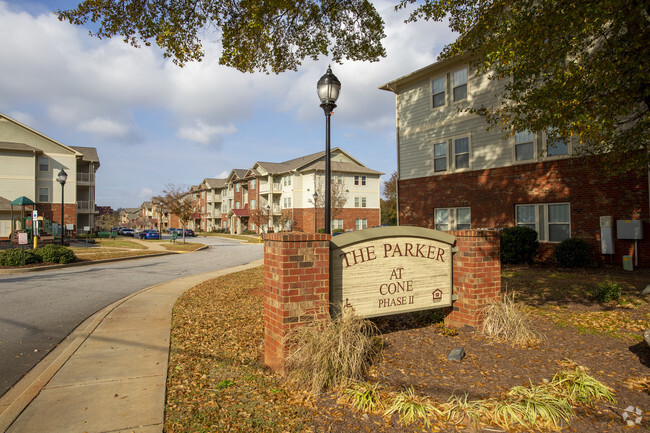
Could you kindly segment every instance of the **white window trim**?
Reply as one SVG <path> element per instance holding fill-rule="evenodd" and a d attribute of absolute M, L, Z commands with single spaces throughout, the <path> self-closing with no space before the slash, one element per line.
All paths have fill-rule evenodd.
<path fill-rule="evenodd" d="M 436 211 L 443 210 L 448 210 L 449 214 L 448 226 L 449 225 L 448 231 L 454 230 L 458 230 L 457 225 L 458 225 L 457 216 L 457 211 L 460 209 L 470 209 L 470 228 L 463 228 L 459 230 L 471 230 L 472 226 L 471 211 L 471 207 L 467 206 L 462 206 L 460 207 L 438 208 L 434 208 L 434 229 L 437 230 L 435 221 L 435 217 Z"/>
<path fill-rule="evenodd" d="M 549 146 L 547 132 L 543 131 L 541 134 L 542 138 L 542 142 L 543 154 L 544 159 L 559 159 L 566 158 L 571 156 L 573 152 L 572 140 L 571 137 L 567 140 L 567 154 L 555 155 L 548 155 L 548 144 Z"/>
<path fill-rule="evenodd" d="M 443 74 L 431 77 L 430 82 L 429 93 L 430 105 L 430 109 L 433 110 L 441 109 L 449 105 L 449 81 L 448 74 Z M 444 79 L 444 89 L 445 101 L 443 105 L 435 107 L 433 101 L 434 97 L 433 88 L 433 82 L 441 78 Z"/>
<path fill-rule="evenodd" d="M 38 171 L 42 173 L 49 172 L 50 170 L 50 160 L 49 156 L 39 156 L 37 160 L 38 167 Z M 47 161 L 47 167 L 45 170 L 41 170 L 41 158 L 45 158 Z"/>
<path fill-rule="evenodd" d="M 456 68 L 449 72 L 448 77 L 448 97 L 449 105 L 452 106 L 458 104 L 465 103 L 471 100 L 470 83 L 470 69 L 468 63 L 462 67 Z M 455 87 L 453 80 L 453 73 L 461 70 L 466 68 L 467 72 L 466 93 L 466 98 L 454 102 L 453 92 Z"/>
<path fill-rule="evenodd" d="M 439 141 L 435 141 L 432 145 L 432 157 L 433 163 L 432 168 L 434 174 L 445 174 L 449 173 L 450 169 L 449 164 L 449 139 L 444 139 Z M 446 163 L 445 170 L 439 171 L 435 171 L 435 162 L 436 158 L 435 153 L 435 144 L 444 144 L 446 151 L 445 155 Z"/>
<path fill-rule="evenodd" d="M 515 225 L 526 225 L 517 223 L 517 208 L 520 206 L 535 206 L 535 229 L 538 234 L 538 242 L 558 244 L 562 241 L 549 241 L 549 226 L 552 224 L 549 222 L 548 211 L 548 207 L 551 205 L 567 205 L 569 208 L 569 222 L 568 220 L 569 230 L 569 237 L 571 237 L 572 224 L 571 221 L 571 206 L 569 202 L 559 202 L 555 203 L 545 203 L 541 204 L 533 203 L 523 204 L 515 206 Z M 542 215 L 544 228 L 540 231 L 540 215 Z M 560 223 L 563 224 L 568 224 L 566 223 Z"/>
<path fill-rule="evenodd" d="M 535 162 L 537 162 L 539 158 L 539 154 L 538 150 L 539 146 L 539 135 L 537 132 L 533 132 L 533 158 L 525 160 L 518 161 L 516 158 L 516 144 L 517 146 L 515 134 L 514 132 L 511 138 L 512 148 L 512 160 L 513 164 L 525 164 Z"/>
<path fill-rule="evenodd" d="M 39 187 L 38 190 L 38 202 L 42 203 L 45 202 L 50 202 L 50 189 L 47 187 Z M 47 200 L 43 201 L 42 199 L 41 201 L 41 197 L 40 190 L 43 189 L 47 191 Z"/>
<path fill-rule="evenodd" d="M 448 141 L 448 166 L 449 172 L 463 172 L 472 170 L 473 150 L 472 140 L 472 136 L 471 132 L 466 134 L 461 134 L 451 137 Z M 455 140 L 464 138 L 468 138 L 468 167 L 464 168 L 457 168 L 456 165 Z"/>

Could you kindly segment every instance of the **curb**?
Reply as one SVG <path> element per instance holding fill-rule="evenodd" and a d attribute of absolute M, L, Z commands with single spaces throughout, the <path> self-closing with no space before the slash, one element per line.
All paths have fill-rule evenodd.
<path fill-rule="evenodd" d="M 186 254 L 204 250 L 209 248 L 208 244 L 204 246 L 193 251 L 161 251 L 158 253 L 136 256 L 107 259 L 93 261 L 77 262 L 66 264 L 57 264 L 28 268 L 4 269 L 0 269 L 0 275 L 17 274 L 35 272 L 65 268 L 70 267 L 87 266 L 91 265 L 139 259 L 177 254 Z"/>
<path fill-rule="evenodd" d="M 112 303 L 90 316 L 75 329 L 45 357 L 0 398 L 0 432 L 6 431 L 19 417 L 55 375 L 93 333 L 106 317 L 123 304 L 131 299 L 148 291 L 183 280 L 200 279 L 194 282 L 188 281 L 188 285 L 184 292 L 201 283 L 213 278 L 218 278 L 213 274 L 227 275 L 245 269 L 263 265 L 263 258 L 247 263 L 215 271 L 211 271 L 161 283 L 140 290 Z"/>

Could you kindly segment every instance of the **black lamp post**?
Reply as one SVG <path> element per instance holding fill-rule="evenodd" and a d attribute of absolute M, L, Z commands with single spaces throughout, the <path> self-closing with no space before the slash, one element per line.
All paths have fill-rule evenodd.
<path fill-rule="evenodd" d="M 65 228 L 64 219 L 64 187 L 68 176 L 62 167 L 61 171 L 57 174 L 57 180 L 61 185 L 62 196 L 61 203 L 61 244 L 63 247 L 64 241 L 64 232 Z"/>
<path fill-rule="evenodd" d="M 340 93 L 341 83 L 332 72 L 329 66 L 326 74 L 321 77 L 317 84 L 317 90 L 326 119 L 326 138 L 325 171 L 325 202 L 324 209 L 325 215 L 324 222 L 326 234 L 331 234 L 331 224 L 330 220 L 331 210 L 331 178 L 330 155 L 330 120 L 333 109 L 336 108 L 336 101 Z"/>
<path fill-rule="evenodd" d="M 271 209 L 269 204 L 268 203 L 266 208 L 267 212 L 267 216 L 268 218 L 267 225 L 267 233 L 270 233 L 271 221 L 271 216 L 270 209 Z"/>
<path fill-rule="evenodd" d="M 316 190 L 313 195 L 314 205 L 314 232 L 317 233 L 318 233 L 317 224 L 317 204 L 318 194 Z"/>

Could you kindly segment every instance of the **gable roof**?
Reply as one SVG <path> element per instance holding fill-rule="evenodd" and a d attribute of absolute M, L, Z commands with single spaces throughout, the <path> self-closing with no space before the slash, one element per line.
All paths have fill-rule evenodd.
<path fill-rule="evenodd" d="M 97 149 L 92 147 L 69 146 L 81 154 L 81 159 L 84 161 L 96 163 L 99 168 L 99 160 L 98 156 Z"/>
<path fill-rule="evenodd" d="M 49 137 L 42 133 L 41 133 L 2 113 L 0 113 L 0 118 L 3 118 L 10 122 L 23 128 L 51 142 L 65 150 L 69 151 L 77 156 L 82 156 L 81 152 L 78 151 L 55 140 Z"/>
<path fill-rule="evenodd" d="M 204 183 L 210 188 L 222 188 L 226 185 L 226 180 L 224 179 L 207 178 L 202 182 Z"/>
<path fill-rule="evenodd" d="M 378 87 L 381 90 L 386 90 L 398 94 L 403 87 L 413 83 L 432 76 L 445 70 L 455 63 L 466 62 L 471 58 L 466 55 L 462 56 L 459 56 L 435 62 L 429 65 L 400 77 Z"/>
<path fill-rule="evenodd" d="M 23 143 L 5 142 L 0 142 L 0 149 L 5 150 L 21 151 L 38 153 L 42 153 L 42 150 L 29 145 Z"/>

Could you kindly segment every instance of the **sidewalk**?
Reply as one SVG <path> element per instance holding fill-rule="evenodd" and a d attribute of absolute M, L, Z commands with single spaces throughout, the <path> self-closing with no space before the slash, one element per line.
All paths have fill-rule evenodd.
<path fill-rule="evenodd" d="M 151 287 L 118 301 L 95 314 L 84 322 L 51 353 L 0 399 L 0 431 L 11 433 L 56 432 L 66 433 L 81 432 L 162 432 L 163 426 L 172 308 L 177 298 L 190 288 L 206 280 L 262 265 L 264 260 L 258 260 L 245 265 L 188 277 Z"/>

